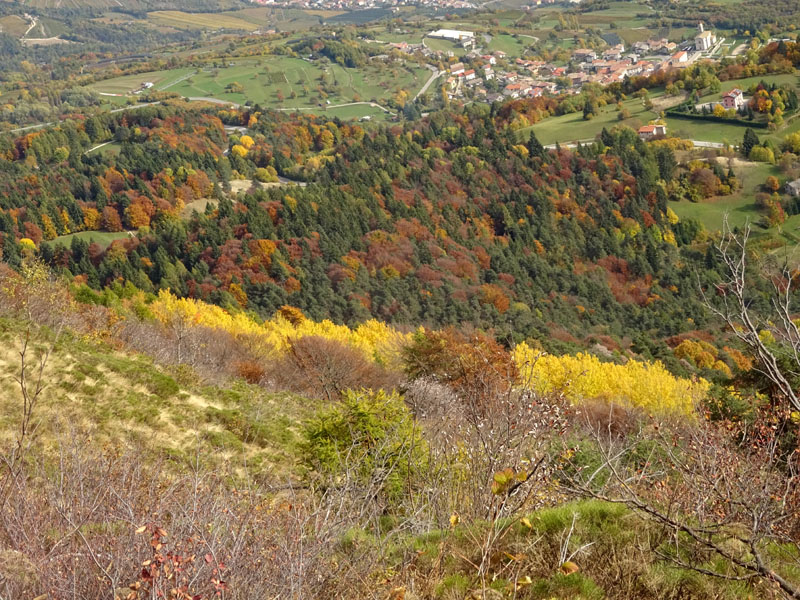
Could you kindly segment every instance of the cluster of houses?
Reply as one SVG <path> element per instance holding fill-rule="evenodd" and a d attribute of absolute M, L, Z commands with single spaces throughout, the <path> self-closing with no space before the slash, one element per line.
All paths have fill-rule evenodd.
<path fill-rule="evenodd" d="M 540 96 L 544 94 L 560 92 L 577 93 L 585 83 L 596 83 L 604 85 L 622 81 L 627 77 L 650 75 L 660 69 L 683 68 L 692 63 L 687 52 L 679 51 L 662 58 L 652 56 L 654 49 L 663 54 L 675 49 L 675 44 L 662 40 L 652 40 L 647 42 L 640 42 L 636 48 L 627 52 L 623 44 L 616 45 L 599 52 L 592 49 L 575 49 L 568 65 L 560 66 L 547 62 L 518 58 L 512 63 L 508 63 L 506 54 L 500 51 L 487 55 L 475 49 L 465 55 L 470 64 L 458 63 L 451 65 L 446 87 L 453 97 L 461 96 L 465 83 L 472 82 L 477 87 L 480 83 L 494 79 L 503 86 L 499 91 L 502 96 L 514 98 Z M 410 45 L 404 50 L 412 51 Z"/>
<path fill-rule="evenodd" d="M 427 38 L 444 39 L 460 46 L 464 51 L 462 61 L 450 65 L 445 82 L 445 88 L 450 97 L 480 96 L 492 101 L 504 98 L 535 98 L 546 94 L 567 93 L 579 93 L 585 83 L 596 83 L 604 86 L 636 76 L 647 76 L 659 70 L 687 68 L 700 56 L 701 52 L 690 52 L 691 42 L 678 45 L 664 38 L 636 42 L 629 50 L 621 43 L 599 50 L 588 48 L 576 48 L 567 63 L 558 65 L 549 62 L 517 58 L 512 62 L 502 50 L 487 54 L 479 47 L 482 39 L 473 32 L 453 29 L 439 29 L 428 33 Z M 455 52 L 435 50 L 424 44 L 412 44 L 402 42 L 388 44 L 388 48 L 410 54 L 420 53 L 432 59 L 453 59 Z M 695 41 L 697 48 L 708 49 L 718 41 L 712 32 L 706 31 L 700 23 Z M 723 99 L 722 103 L 740 103 L 741 99 Z"/>
<path fill-rule="evenodd" d="M 250 0 L 251 2 L 264 6 L 287 8 L 326 10 L 346 10 L 391 7 L 393 12 L 398 12 L 405 6 L 421 6 L 439 9 L 474 9 L 478 7 L 477 3 L 466 0 Z"/>

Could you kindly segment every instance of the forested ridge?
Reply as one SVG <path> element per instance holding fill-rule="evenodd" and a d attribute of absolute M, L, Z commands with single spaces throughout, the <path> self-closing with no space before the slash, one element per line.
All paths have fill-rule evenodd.
<path fill-rule="evenodd" d="M 465 323 L 494 330 L 500 339 L 516 342 L 532 337 L 580 347 L 602 336 L 634 343 L 637 353 L 672 359 L 663 339 L 702 326 L 703 312 L 697 300 L 697 271 L 713 267 L 713 258 L 691 245 L 699 226 L 677 221 L 667 202 L 682 186 L 670 147 L 644 144 L 630 129 L 604 133 L 600 142 L 576 150 L 546 150 L 534 139 L 519 145 L 504 116 L 484 107 L 437 113 L 424 121 L 369 129 L 316 117 L 270 113 L 194 110 L 159 106 L 143 108 L 117 117 L 97 117 L 5 141 L 0 222 L 5 261 L 17 265 L 27 243 L 52 267 L 68 272 L 97 289 L 122 279 L 148 292 L 161 289 L 270 316 L 280 305 L 295 305 L 311 317 L 353 324 L 372 317 L 392 323 L 442 325 Z M 255 190 L 232 197 L 225 191 L 235 177 L 273 179 L 276 172 L 309 183 Z M 84 230 L 139 231 L 105 248 L 76 239 L 64 246 L 56 236 Z M 106 138 L 121 142 L 120 154 L 83 154 L 87 147 Z M 187 204 L 201 198 L 213 198 L 203 213 L 188 215 Z M 247 136 L 226 135 L 222 124 L 251 125 Z"/>

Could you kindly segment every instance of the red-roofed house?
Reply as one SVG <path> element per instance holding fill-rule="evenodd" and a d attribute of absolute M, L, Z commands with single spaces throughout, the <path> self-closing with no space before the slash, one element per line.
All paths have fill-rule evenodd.
<path fill-rule="evenodd" d="M 722 96 L 722 104 L 724 108 L 737 110 L 744 105 L 744 96 L 742 90 L 735 88 Z"/>
<path fill-rule="evenodd" d="M 653 139 L 657 137 L 666 135 L 666 125 L 657 124 L 655 125 L 646 125 L 639 128 L 638 133 L 639 137 L 645 141 Z"/>

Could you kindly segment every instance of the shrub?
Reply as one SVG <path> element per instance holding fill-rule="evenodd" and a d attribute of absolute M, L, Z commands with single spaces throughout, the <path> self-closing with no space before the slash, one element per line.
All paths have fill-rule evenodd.
<path fill-rule="evenodd" d="M 265 372 L 264 368 L 257 362 L 250 360 L 244 360 L 235 363 L 235 370 L 238 376 L 242 378 L 249 383 L 253 384 L 257 384 L 261 382 L 264 376 Z"/>
<path fill-rule="evenodd" d="M 322 411 L 305 426 L 302 462 L 311 470 L 311 479 L 325 489 L 343 482 L 360 487 L 371 496 L 380 494 L 386 502 L 395 502 L 415 488 L 414 476 L 427 464 L 428 454 L 427 447 L 411 414 L 398 394 L 347 391 L 337 405 Z"/>
<path fill-rule="evenodd" d="M 359 351 L 335 340 L 319 336 L 304 336 L 291 341 L 286 353 L 272 362 L 266 369 L 266 378 L 276 387 L 324 399 L 335 400 L 344 390 L 364 388 L 374 390 L 395 388 L 400 382 L 400 375 L 369 360 Z"/>
<path fill-rule="evenodd" d="M 751 149 L 749 156 L 749 159 L 756 162 L 763 162 L 773 164 L 775 163 L 775 159 L 773 151 L 771 149 L 760 146 L 756 146 Z"/>

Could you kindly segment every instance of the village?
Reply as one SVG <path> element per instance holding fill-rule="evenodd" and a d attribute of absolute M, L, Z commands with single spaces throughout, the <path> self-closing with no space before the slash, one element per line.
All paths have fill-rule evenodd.
<path fill-rule="evenodd" d="M 578 94 L 586 83 L 594 83 L 604 86 L 635 76 L 646 76 L 661 70 L 686 68 L 703 59 L 714 59 L 724 40 L 705 28 L 701 22 L 693 40 L 677 44 L 666 39 L 653 39 L 635 43 L 628 49 L 622 42 L 600 51 L 589 48 L 574 48 L 568 62 L 564 64 L 510 57 L 503 51 L 484 52 L 482 45 L 484 37 L 473 32 L 451 29 L 440 29 L 429 33 L 427 38 L 448 40 L 463 50 L 456 63 L 456 51 L 443 51 L 430 48 L 426 44 L 390 43 L 388 48 L 410 54 L 418 52 L 447 64 L 444 86 L 450 100 L 471 99 L 492 102 L 508 98 L 534 98 L 550 94 Z M 741 100 L 736 100 L 735 108 L 739 108 Z"/>

